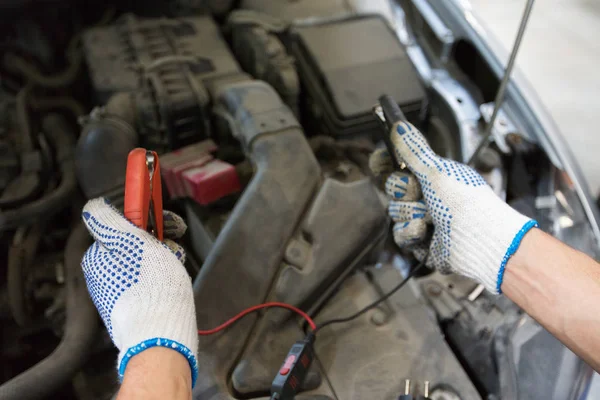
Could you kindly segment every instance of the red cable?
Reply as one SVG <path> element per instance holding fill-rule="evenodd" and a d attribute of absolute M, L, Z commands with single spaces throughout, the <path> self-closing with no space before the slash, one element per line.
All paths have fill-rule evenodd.
<path fill-rule="evenodd" d="M 310 326 L 313 331 L 317 330 L 316 329 L 316 325 L 310 316 L 303 311 L 289 304 L 278 302 L 268 302 L 251 307 L 241 312 L 224 323 L 220 325 L 215 328 L 208 330 L 198 330 L 198 334 L 203 336 L 207 335 L 211 335 L 221 331 L 228 327 L 250 313 L 266 308 L 276 307 L 280 308 L 284 308 L 292 311 L 298 314 L 304 318 Z"/>

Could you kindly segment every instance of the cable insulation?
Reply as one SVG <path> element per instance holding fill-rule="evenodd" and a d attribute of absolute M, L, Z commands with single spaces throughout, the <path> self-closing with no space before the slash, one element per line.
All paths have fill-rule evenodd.
<path fill-rule="evenodd" d="M 336 319 L 329 320 L 317 325 L 317 327 L 313 329 L 313 333 L 315 334 L 319 331 L 325 327 L 333 324 L 349 322 L 359 317 L 368 311 L 376 307 L 390 297 L 404 286 L 425 264 L 428 258 L 429 254 L 428 252 L 424 259 L 414 268 L 412 270 L 405 279 L 402 280 L 397 286 L 392 289 L 386 294 L 367 306 L 355 313 L 347 317 Z"/>
<path fill-rule="evenodd" d="M 386 294 L 367 306 L 355 313 L 347 317 L 326 321 L 321 324 L 317 325 L 308 314 L 296 307 L 286 303 L 276 302 L 269 302 L 249 307 L 215 328 L 207 330 L 198 330 L 198 335 L 202 336 L 206 336 L 214 334 L 224 330 L 244 317 L 254 312 L 268 308 L 283 308 L 294 312 L 304 318 L 311 328 L 314 334 L 326 326 L 334 324 L 348 322 L 359 317 L 368 311 L 374 308 L 386 300 L 403 287 L 425 264 L 429 255 L 428 253 L 425 258 L 410 272 L 408 276 L 404 279 L 395 287 Z"/>
<path fill-rule="evenodd" d="M 225 329 L 247 315 L 266 308 L 282 308 L 290 310 L 303 317 L 314 332 L 316 329 L 316 325 L 310 316 L 298 308 L 286 303 L 276 302 L 268 302 L 266 303 L 260 304 L 246 309 L 215 328 L 208 330 L 198 330 L 198 335 L 205 336 L 217 333 Z"/>

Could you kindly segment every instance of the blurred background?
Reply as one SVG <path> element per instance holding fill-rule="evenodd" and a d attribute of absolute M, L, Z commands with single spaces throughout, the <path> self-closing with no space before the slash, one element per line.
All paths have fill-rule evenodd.
<path fill-rule="evenodd" d="M 565 137 L 580 165 L 594 195 L 600 194 L 600 158 L 597 153 L 600 146 L 600 134 L 597 127 L 597 120 L 600 109 L 598 98 L 600 91 L 600 77 L 597 66 L 600 62 L 600 43 L 597 39 L 600 35 L 600 0 L 544 0 L 536 2 L 518 57 L 517 66 L 529 81 L 546 106 Z M 487 28 L 501 43 L 505 49 L 511 49 L 525 4 L 525 0 L 506 0 L 502 1 L 482 0 L 470 0 L 473 10 L 484 22 Z"/>

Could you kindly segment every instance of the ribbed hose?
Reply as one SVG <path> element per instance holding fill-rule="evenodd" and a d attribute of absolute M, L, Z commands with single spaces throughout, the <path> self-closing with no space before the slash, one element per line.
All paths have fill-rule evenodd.
<path fill-rule="evenodd" d="M 69 85 L 74 82 L 81 68 L 83 59 L 83 55 L 81 51 L 73 50 L 69 57 L 69 64 L 67 68 L 59 73 L 54 75 L 47 75 L 42 73 L 37 67 L 18 55 L 10 53 L 5 54 L 3 61 L 5 66 L 12 72 L 17 73 L 25 77 L 28 81 L 45 88 L 60 88 Z"/>
<path fill-rule="evenodd" d="M 13 243 L 9 250 L 7 268 L 7 283 L 8 301 L 13 317 L 19 326 L 26 326 L 30 321 L 30 311 L 27 306 L 27 301 L 25 291 L 25 278 L 34 259 L 44 231 L 44 224 L 37 224 L 29 229 L 22 227 L 17 230 Z"/>
<path fill-rule="evenodd" d="M 28 370 L 0 386 L 0 399 L 7 400 L 30 400 L 41 399 L 48 396 L 71 380 L 84 364 L 88 357 L 98 331 L 99 322 L 97 312 L 88 294 L 80 263 L 84 253 L 92 242 L 83 223 L 79 223 L 71 233 L 67 242 L 64 259 L 65 265 L 66 289 L 66 320 L 64 334 L 60 343 L 51 355 Z"/>
<path fill-rule="evenodd" d="M 19 91 L 16 97 L 16 111 L 18 126 L 21 131 L 22 151 L 25 152 L 29 152 L 34 150 L 33 139 L 31 132 L 31 126 L 28 113 L 28 105 L 29 99 L 33 86 L 29 84 L 27 84 Z"/>
<path fill-rule="evenodd" d="M 75 98 L 67 96 L 43 96 L 37 95 L 30 99 L 30 103 L 33 108 L 37 110 L 44 110 L 44 111 L 56 109 L 64 109 L 70 112 L 76 119 L 86 114 L 86 108 L 78 101 Z"/>
<path fill-rule="evenodd" d="M 33 89 L 33 85 L 27 84 L 16 94 L 15 107 L 15 112 L 18 128 L 20 131 L 17 137 L 17 146 L 18 152 L 24 155 L 35 152 L 34 138 L 32 134 L 29 110 L 29 104 L 31 100 L 31 93 Z M 20 190 L 18 195 L 4 193 L 0 201 L 0 208 L 5 209 L 15 208 L 21 206 L 31 199 L 40 186 L 39 172 L 35 169 L 30 169 L 23 165 L 23 170 L 13 183 L 19 186 L 29 188 L 29 190 Z M 5 191 L 10 193 L 10 190 Z"/>
<path fill-rule="evenodd" d="M 22 225 L 29 225 L 35 223 L 52 215 L 69 206 L 69 199 L 75 192 L 77 184 L 75 174 L 75 168 L 73 159 L 74 135 L 68 124 L 63 117 L 57 114 L 51 114 L 43 120 L 43 129 L 52 145 L 56 154 L 56 160 L 58 164 L 61 175 L 61 181 L 57 188 L 40 199 L 31 202 L 19 208 L 0 212 L 0 232 L 8 229 L 12 229 Z"/>

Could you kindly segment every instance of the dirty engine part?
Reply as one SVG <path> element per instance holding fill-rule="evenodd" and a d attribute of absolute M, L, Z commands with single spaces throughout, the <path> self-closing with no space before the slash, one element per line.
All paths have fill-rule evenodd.
<path fill-rule="evenodd" d="M 133 123 L 144 147 L 160 150 L 173 149 L 205 138 L 211 134 L 209 108 L 212 87 L 220 80 L 240 79 L 241 71 L 222 37 L 216 24 L 210 16 L 175 19 L 145 19 L 128 15 L 121 18 L 119 22 L 109 27 L 91 29 L 83 36 L 84 48 L 96 101 L 100 104 L 106 104 L 113 95 L 124 92 L 132 94 L 135 112 Z"/>
<path fill-rule="evenodd" d="M 293 39 L 291 51 L 296 58 L 299 71 L 307 97 L 307 112 L 323 125 L 331 135 L 342 136 L 373 134 L 377 128 L 377 123 L 371 113 L 372 108 L 380 96 L 386 92 L 396 100 L 409 121 L 416 123 L 420 117 L 425 97 L 425 92 L 418 76 L 399 40 L 383 18 L 378 16 L 365 16 L 317 24 L 298 25 L 293 28 Z"/>

